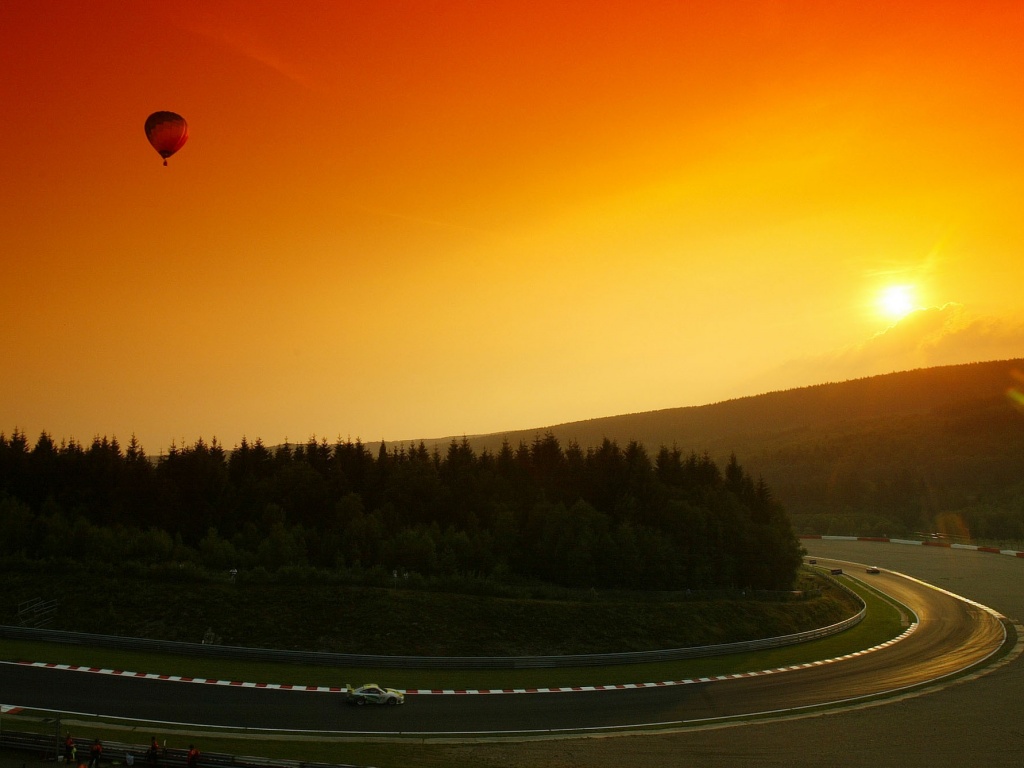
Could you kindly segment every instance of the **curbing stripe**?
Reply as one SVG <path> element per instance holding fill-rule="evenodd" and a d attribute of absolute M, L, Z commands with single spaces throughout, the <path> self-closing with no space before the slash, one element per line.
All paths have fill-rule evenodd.
<path fill-rule="evenodd" d="M 486 689 L 408 689 L 402 692 L 407 695 L 424 696 L 503 695 L 591 692 L 641 689 L 651 687 L 666 687 L 698 684 L 783 673 L 838 662 L 888 647 L 906 638 L 916 630 L 918 625 L 915 621 L 901 635 L 867 649 L 843 656 L 784 667 L 709 677 L 690 678 L 679 680 L 587 686 L 572 686 L 548 688 Z M 298 685 L 217 680 L 145 673 L 41 662 L 18 661 L 18 665 L 61 670 L 188 683 L 306 692 L 329 693 L 346 693 L 346 688 L 335 686 L 302 686 Z"/>
<path fill-rule="evenodd" d="M 886 537 L 821 535 L 808 534 L 797 536 L 802 540 L 856 541 L 868 542 L 891 543 L 970 550 L 988 553 L 1000 554 L 1024 558 L 1024 551 L 1010 550 L 1004 550 L 994 547 L 939 541 L 928 541 L 901 539 Z"/>

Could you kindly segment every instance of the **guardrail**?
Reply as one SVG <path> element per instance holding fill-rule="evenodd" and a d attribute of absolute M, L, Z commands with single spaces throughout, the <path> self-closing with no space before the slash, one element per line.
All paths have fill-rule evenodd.
<path fill-rule="evenodd" d="M 429 669 L 524 669 L 605 666 L 683 660 L 782 647 L 834 635 L 856 625 L 864 618 L 866 606 L 859 596 L 840 582 L 830 579 L 835 585 L 853 595 L 861 604 L 860 611 L 848 619 L 826 627 L 784 636 L 723 644 L 646 651 L 594 654 L 536 656 L 451 656 L 445 657 L 372 655 L 278 650 L 168 641 L 6 626 L 0 626 L 0 638 L 54 642 L 138 651 L 253 661 L 262 661 L 338 667 Z"/>

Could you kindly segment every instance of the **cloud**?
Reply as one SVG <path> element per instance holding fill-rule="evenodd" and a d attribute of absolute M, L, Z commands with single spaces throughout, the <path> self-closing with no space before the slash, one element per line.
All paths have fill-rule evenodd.
<path fill-rule="evenodd" d="M 990 318 L 976 318 L 945 326 L 942 333 L 927 342 L 923 350 L 928 365 L 941 365 L 957 363 L 1011 358 L 1024 356 L 1024 322 Z"/>
<path fill-rule="evenodd" d="M 959 305 L 948 304 L 941 308 L 935 307 L 917 310 L 908 314 L 896 323 L 865 342 L 851 349 L 843 351 L 839 356 L 855 364 L 908 356 L 923 356 L 926 350 L 940 344 L 942 339 L 957 322 L 962 310 Z"/>
<path fill-rule="evenodd" d="M 315 90 L 315 79 L 292 57 L 288 57 L 252 26 L 246 26 L 236 21 L 229 23 L 208 16 L 204 21 L 190 23 L 187 27 L 192 33 L 214 41 L 226 47 L 235 53 L 263 65 L 305 89 Z"/>
<path fill-rule="evenodd" d="M 971 317 L 960 304 L 948 304 L 941 307 L 932 307 L 912 312 L 893 325 L 862 343 L 830 353 L 790 361 L 768 374 L 774 388 L 798 386 L 829 381 L 839 381 L 917 368 L 1024 357 L 1024 322 L 1019 318 Z"/>

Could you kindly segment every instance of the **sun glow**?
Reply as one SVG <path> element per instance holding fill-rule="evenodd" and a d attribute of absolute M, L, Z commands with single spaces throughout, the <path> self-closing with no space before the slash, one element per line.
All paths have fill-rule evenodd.
<path fill-rule="evenodd" d="M 879 312 L 890 319 L 898 320 L 910 313 L 916 308 L 913 285 L 894 285 L 886 288 L 880 293 L 877 301 Z"/>

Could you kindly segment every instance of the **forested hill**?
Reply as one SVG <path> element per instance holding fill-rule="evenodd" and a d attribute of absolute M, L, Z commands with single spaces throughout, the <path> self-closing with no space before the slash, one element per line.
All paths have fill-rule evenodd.
<path fill-rule="evenodd" d="M 780 438 L 821 433 L 833 428 L 903 416 L 921 415 L 986 401 L 1006 401 L 1006 391 L 1015 385 L 1024 389 L 1024 383 L 1014 380 L 1014 371 L 1024 375 L 1024 359 L 1009 360 L 922 369 L 763 394 L 701 406 L 675 408 L 594 419 L 524 430 L 469 436 L 469 442 L 478 453 L 485 448 L 494 453 L 506 439 L 515 447 L 521 440 L 529 444 L 538 434 L 551 432 L 563 445 L 575 441 L 582 447 L 597 446 L 606 438 L 623 443 L 633 440 L 647 446 L 675 445 L 685 451 L 708 451 L 712 456 L 726 457 L 732 452 L 746 459 L 742 446 L 757 447 L 777 442 Z M 445 445 L 462 435 L 426 440 L 427 444 Z"/>
<path fill-rule="evenodd" d="M 735 453 L 749 472 L 764 479 L 788 511 L 798 533 L 895 534 L 919 530 L 1014 541 L 1024 541 L 1024 407 L 1024 358 L 917 370 L 765 394 L 703 406 L 679 408 L 589 420 L 536 429 L 469 437 L 474 450 L 497 450 L 503 442 L 530 444 L 539 434 L 551 432 L 562 444 L 597 445 L 605 438 L 622 442 L 634 440 L 648 446 L 676 446 L 684 452 L 707 453 L 718 462 Z"/>

